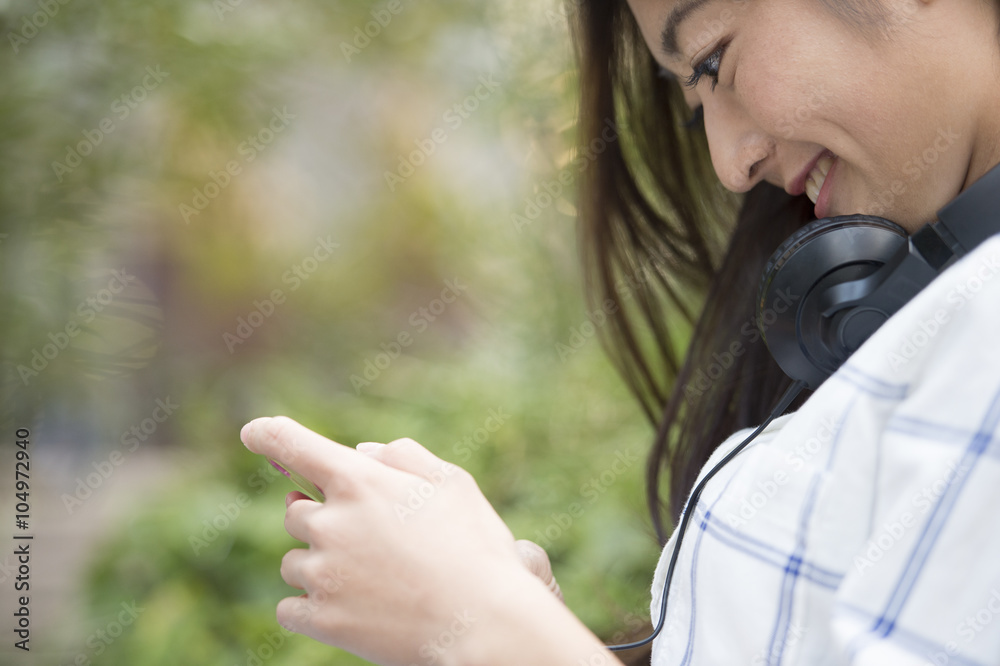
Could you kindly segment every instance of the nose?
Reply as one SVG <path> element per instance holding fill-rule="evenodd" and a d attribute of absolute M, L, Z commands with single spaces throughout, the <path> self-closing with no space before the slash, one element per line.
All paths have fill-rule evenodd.
<path fill-rule="evenodd" d="M 705 101 L 703 112 L 706 132 L 713 166 L 723 186 L 735 193 L 746 192 L 763 179 L 768 171 L 774 168 L 776 141 L 739 108 L 736 104 L 721 100 Z"/>

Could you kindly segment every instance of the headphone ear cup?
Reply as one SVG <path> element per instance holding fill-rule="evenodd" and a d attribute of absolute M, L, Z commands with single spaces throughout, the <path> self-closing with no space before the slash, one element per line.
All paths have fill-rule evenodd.
<path fill-rule="evenodd" d="M 767 261 L 758 290 L 757 324 L 772 355 L 781 367 L 791 378 L 805 382 L 809 388 L 815 389 L 842 364 L 846 357 L 833 341 L 830 322 L 823 317 L 819 304 L 821 294 L 835 284 L 861 279 L 870 275 L 887 262 L 908 240 L 908 233 L 896 224 L 877 216 L 850 215 L 816 220 L 804 226 L 783 242 Z"/>

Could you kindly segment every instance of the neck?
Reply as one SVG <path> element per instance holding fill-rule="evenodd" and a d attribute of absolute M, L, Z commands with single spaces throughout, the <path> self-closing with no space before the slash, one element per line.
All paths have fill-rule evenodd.
<path fill-rule="evenodd" d="M 962 189 L 964 190 L 978 180 L 1000 162 L 1000 99 L 991 99 L 991 113 L 987 113 L 976 133 L 976 139 L 970 159 L 969 166 Z"/>
<path fill-rule="evenodd" d="M 975 139 L 967 173 L 962 189 L 967 188 L 1000 162 L 1000 47 L 996 31 L 992 31 L 991 41 L 993 48 L 989 50 L 992 54 L 988 62 L 983 61 L 983 72 L 992 72 L 994 76 L 986 77 L 973 85 L 978 86 L 981 93 L 978 109 L 978 120 L 975 131 Z"/>

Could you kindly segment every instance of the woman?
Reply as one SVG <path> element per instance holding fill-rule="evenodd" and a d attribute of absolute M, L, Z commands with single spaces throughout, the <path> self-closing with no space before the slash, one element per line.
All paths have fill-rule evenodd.
<path fill-rule="evenodd" d="M 780 241 L 811 218 L 861 212 L 883 216 L 914 232 L 1000 160 L 1000 2 L 967 0 L 584 0 L 576 13 L 582 76 L 582 138 L 596 138 L 609 117 L 622 127 L 621 141 L 605 150 L 589 172 L 581 206 L 593 298 L 619 298 L 615 286 L 621 276 L 642 271 L 642 290 L 609 326 L 610 351 L 659 430 L 649 467 L 650 508 L 662 541 L 666 541 L 658 492 L 660 469 L 669 468 L 671 518 L 678 517 L 696 478 L 747 434 L 731 432 L 763 421 L 788 385 L 753 325 L 753 303 L 762 266 Z M 987 522 L 1000 498 L 1000 347 L 994 343 L 1000 326 L 1000 240 L 994 237 L 944 273 L 880 329 L 791 415 L 782 416 L 708 484 L 693 511 L 698 526 L 683 540 L 664 625 L 653 650 L 653 663 L 939 664 L 1000 662 L 1000 531 Z M 609 664 L 618 662 L 522 562 L 515 540 L 466 474 L 410 440 L 345 448 L 280 417 L 252 421 L 240 435 L 250 450 L 271 456 L 316 482 L 328 497 L 323 505 L 291 493 L 285 527 L 311 549 L 290 551 L 282 563 L 282 577 L 307 594 L 279 602 L 281 624 L 382 664 Z M 684 363 L 677 362 L 669 323 L 682 318 L 706 294 Z M 654 578 L 651 612 L 657 622 L 669 541 Z M 722 196 L 719 185 L 744 197 L 734 227 L 727 223 L 734 200 Z M 426 499 L 416 509 L 405 504 L 414 488 Z M 693 111 L 696 126 L 678 130 Z M 641 343 L 648 326 L 653 344 Z"/>

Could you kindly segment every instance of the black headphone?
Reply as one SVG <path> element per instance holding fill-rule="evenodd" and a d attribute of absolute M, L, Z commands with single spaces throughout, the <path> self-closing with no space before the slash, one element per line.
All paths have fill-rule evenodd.
<path fill-rule="evenodd" d="M 1000 232 L 1000 168 L 999 164 L 939 211 L 937 221 L 927 224 L 911 237 L 899 226 L 880 217 L 853 215 L 824 218 L 805 225 L 783 243 L 768 260 L 758 290 L 757 321 L 772 356 L 787 375 L 814 389 L 838 369 L 883 323 L 944 270 L 990 236 Z M 794 307 L 780 311 L 775 305 L 781 291 L 797 299 Z M 763 320 L 764 313 L 772 313 L 770 326 Z"/>
<path fill-rule="evenodd" d="M 804 388 L 815 389 L 831 375 L 890 317 L 949 266 L 1000 230 L 1000 165 L 996 166 L 938 212 L 938 218 L 911 236 L 901 227 L 878 216 L 848 215 L 816 220 L 802 227 L 780 245 L 767 262 L 759 285 L 756 316 L 759 329 L 773 357 L 793 382 L 764 423 L 713 467 L 692 490 L 678 527 L 678 536 L 666 571 L 658 623 L 650 637 L 628 644 L 607 646 L 615 652 L 644 646 L 655 638 L 664 626 L 669 588 L 686 528 L 702 491 L 708 481 L 790 406 Z M 775 308 L 777 299 L 794 301 L 794 307 Z M 772 313 L 772 321 L 765 321 L 765 313 Z"/>

